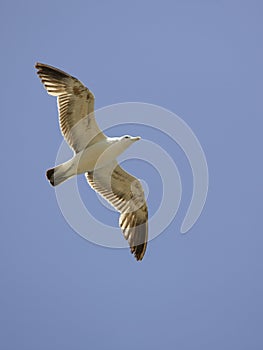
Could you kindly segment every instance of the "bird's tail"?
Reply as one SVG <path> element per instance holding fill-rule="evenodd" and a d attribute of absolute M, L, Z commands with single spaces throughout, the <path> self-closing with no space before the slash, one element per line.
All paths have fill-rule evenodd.
<path fill-rule="evenodd" d="M 64 171 L 61 171 L 62 165 L 59 165 L 59 166 L 47 170 L 46 173 L 47 178 L 52 186 L 56 186 L 67 180 L 70 177 L 66 175 Z"/>

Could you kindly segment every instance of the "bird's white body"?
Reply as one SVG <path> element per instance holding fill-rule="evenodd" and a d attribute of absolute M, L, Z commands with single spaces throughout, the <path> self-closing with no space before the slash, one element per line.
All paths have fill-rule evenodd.
<path fill-rule="evenodd" d="M 54 173 L 54 180 L 55 184 L 59 184 L 72 177 L 73 176 L 100 169 L 115 161 L 117 157 L 121 154 L 134 142 L 140 139 L 139 137 L 129 137 L 125 137 L 106 138 L 103 140 L 87 147 L 83 150 L 75 154 L 71 159 L 64 163 L 56 167 Z"/>

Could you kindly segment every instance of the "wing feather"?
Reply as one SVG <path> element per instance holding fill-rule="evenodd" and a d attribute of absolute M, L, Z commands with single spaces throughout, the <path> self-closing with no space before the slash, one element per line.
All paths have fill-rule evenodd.
<path fill-rule="evenodd" d="M 146 251 L 148 236 L 148 211 L 143 189 L 139 180 L 134 177 L 119 166 L 117 162 L 115 162 L 110 165 L 96 170 L 95 171 L 86 173 L 86 177 L 91 187 L 103 197 L 120 212 L 119 224 L 123 232 L 125 239 L 127 239 L 131 250 L 137 260 L 142 260 Z"/>
<path fill-rule="evenodd" d="M 88 144 L 90 145 L 99 141 L 105 139 L 105 135 L 102 133 L 97 124 L 94 115 L 94 101 L 95 99 L 93 93 L 87 88 L 76 78 L 54 67 L 40 63 L 36 64 L 37 73 L 49 94 L 57 97 L 57 101 L 59 114 L 59 119 L 61 131 L 68 144 L 73 148 L 76 153 L 84 149 Z"/>

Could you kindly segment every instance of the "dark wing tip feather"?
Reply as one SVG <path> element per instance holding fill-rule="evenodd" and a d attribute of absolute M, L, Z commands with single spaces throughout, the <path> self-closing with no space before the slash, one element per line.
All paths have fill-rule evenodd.
<path fill-rule="evenodd" d="M 133 254 L 137 261 L 142 261 L 144 257 L 145 252 L 147 243 L 143 244 L 141 244 L 137 246 L 133 247 L 131 247 L 131 250 L 130 248 L 132 254 Z"/>
<path fill-rule="evenodd" d="M 75 78 L 73 77 L 72 77 L 63 71 L 59 69 L 52 66 L 47 65 L 42 63 L 36 63 L 35 68 L 37 69 L 37 73 L 40 77 L 41 79 L 45 81 L 46 79 L 50 80 L 51 79 L 58 82 L 65 79 L 70 78 Z"/>
<path fill-rule="evenodd" d="M 144 242 L 139 244 L 133 245 L 130 248 L 131 253 L 133 254 L 137 261 L 141 261 L 144 257 L 146 250 L 147 245 L 147 241 Z"/>
<path fill-rule="evenodd" d="M 146 204 L 136 211 L 128 214 L 123 213 L 120 217 L 120 226 L 123 232 L 124 236 L 128 241 L 130 246 L 130 250 L 132 254 L 133 254 L 137 261 L 141 261 L 143 258 L 146 251 L 148 238 L 148 213 Z"/>
<path fill-rule="evenodd" d="M 41 81 L 44 85 L 46 89 L 49 94 L 55 96 L 59 96 L 62 94 L 67 92 L 68 84 L 73 81 L 77 81 L 77 79 L 69 75 L 65 72 L 57 68 L 41 63 L 36 63 L 35 68 L 37 69 L 37 73 Z"/>

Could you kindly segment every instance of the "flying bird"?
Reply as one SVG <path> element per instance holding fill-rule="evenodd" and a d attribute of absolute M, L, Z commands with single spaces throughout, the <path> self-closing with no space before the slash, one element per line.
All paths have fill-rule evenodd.
<path fill-rule="evenodd" d="M 74 156 L 68 161 L 46 171 L 46 175 L 51 185 L 55 186 L 78 174 L 84 174 L 90 186 L 110 203 L 120 213 L 119 224 L 124 236 L 128 241 L 131 251 L 137 260 L 142 260 L 146 251 L 148 236 L 148 211 L 143 189 L 139 180 L 124 170 L 117 162 L 117 157 L 140 138 L 127 135 L 120 137 L 108 137 L 100 130 L 95 119 L 94 110 L 94 103 L 95 99 L 93 93 L 76 78 L 54 67 L 38 62 L 35 66 L 38 74 L 48 94 L 57 97 L 60 129 L 65 139 L 74 152 Z"/>

